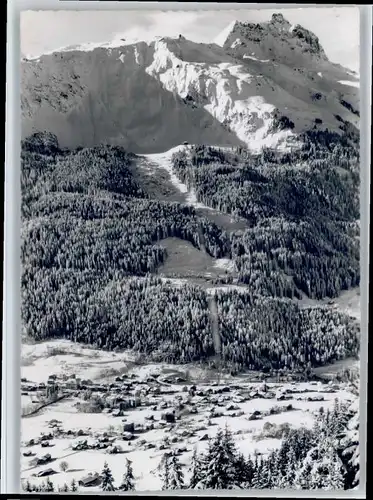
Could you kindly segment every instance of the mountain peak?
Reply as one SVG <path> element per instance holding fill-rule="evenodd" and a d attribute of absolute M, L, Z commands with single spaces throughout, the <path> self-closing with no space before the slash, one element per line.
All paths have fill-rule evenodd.
<path fill-rule="evenodd" d="M 298 24 L 294 26 L 280 13 L 274 13 L 269 21 L 261 23 L 252 23 L 236 22 L 228 26 L 220 35 L 220 42 L 225 35 L 226 37 L 223 48 L 229 51 L 234 48 L 234 56 L 242 57 L 254 53 L 264 60 L 269 59 L 289 65 L 291 67 L 301 67 L 310 68 L 318 65 L 320 61 L 329 61 L 319 41 L 319 38 L 312 32 Z"/>
<path fill-rule="evenodd" d="M 291 25 L 284 17 L 283 14 L 279 13 L 274 13 L 272 16 L 270 23 L 278 27 L 290 29 Z"/>
<path fill-rule="evenodd" d="M 235 31 L 236 26 L 240 24 L 238 21 L 235 20 L 230 23 L 224 29 L 212 42 L 222 47 L 225 43 L 228 38 L 231 34 L 231 33 Z"/>

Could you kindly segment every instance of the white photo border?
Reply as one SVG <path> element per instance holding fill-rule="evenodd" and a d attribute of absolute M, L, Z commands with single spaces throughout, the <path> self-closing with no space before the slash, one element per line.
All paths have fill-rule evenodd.
<path fill-rule="evenodd" d="M 272 9 L 305 8 L 358 7 L 360 11 L 360 113 L 361 173 L 360 204 L 361 226 L 360 252 L 361 274 L 360 293 L 361 309 L 360 394 L 360 489 L 340 492 L 330 491 L 316 492 L 285 490 L 262 490 L 198 491 L 198 496 L 222 496 L 277 497 L 366 498 L 367 377 L 368 373 L 369 250 L 370 179 L 371 109 L 372 31 L 372 6 L 336 4 L 325 5 L 232 3 L 156 2 L 71 1 L 47 0 L 9 0 L 7 4 L 6 87 L 6 133 L 5 156 L 4 211 L 3 350 L 2 360 L 1 465 L 1 494 L 17 494 L 21 493 L 20 474 L 20 455 L 21 409 L 19 393 L 21 375 L 20 364 L 21 343 L 20 298 L 20 224 L 20 149 L 21 127 L 20 102 L 20 12 L 26 10 L 141 10 L 175 11 Z M 131 494 L 156 495 L 158 492 L 131 492 Z M 192 494 L 189 490 L 178 492 L 180 496 Z M 176 493 L 162 491 L 162 496 L 168 496 Z"/>

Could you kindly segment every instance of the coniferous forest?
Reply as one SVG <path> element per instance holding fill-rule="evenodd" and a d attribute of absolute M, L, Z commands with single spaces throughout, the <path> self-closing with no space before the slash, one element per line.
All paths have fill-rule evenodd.
<path fill-rule="evenodd" d="M 105 146 L 69 151 L 59 147 L 56 137 L 49 133 L 37 133 L 22 142 L 22 315 L 24 334 L 36 340 L 64 338 L 110 350 L 130 349 L 147 354 L 151 359 L 176 363 L 207 360 L 216 354 L 211 331 L 212 320 L 206 290 L 192 283 L 179 287 L 164 282 L 156 273 L 169 256 L 161 241 L 171 237 L 187 241 L 213 258 L 226 258 L 234 260 L 240 291 L 228 289 L 216 293 L 222 362 L 236 372 L 247 369 L 264 370 L 303 370 L 357 354 L 359 347 L 358 325 L 346 315 L 321 306 L 302 308 L 297 302 L 303 295 L 312 299 L 334 298 L 342 291 L 359 285 L 359 183 L 357 146 L 354 137 L 326 133 L 307 133 L 302 148 L 291 153 L 277 153 L 267 150 L 255 156 L 240 147 L 229 151 L 203 146 L 193 147 L 172 157 L 176 176 L 196 191 L 197 199 L 208 206 L 248 222 L 247 230 L 228 232 L 187 204 L 151 199 L 134 174 L 138 158 L 119 147 Z"/>

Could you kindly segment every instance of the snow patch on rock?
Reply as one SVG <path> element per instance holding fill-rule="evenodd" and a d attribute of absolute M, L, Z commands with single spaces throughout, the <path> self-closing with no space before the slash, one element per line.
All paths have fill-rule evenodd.
<path fill-rule="evenodd" d="M 211 64 L 185 61 L 175 55 L 168 47 L 166 41 L 161 40 L 154 43 L 154 57 L 152 62 L 146 69 L 147 73 L 161 81 L 165 89 L 180 96 L 184 99 L 188 97 L 199 106 L 203 106 L 211 115 L 237 135 L 250 149 L 257 151 L 265 147 L 273 147 L 280 143 L 284 143 L 292 133 L 288 130 L 272 134 L 271 129 L 273 123 L 275 106 L 266 102 L 264 97 L 257 95 L 257 78 L 248 72 L 242 65 L 234 64 L 234 61 Z"/>
<path fill-rule="evenodd" d="M 350 86 L 357 88 L 361 87 L 360 86 L 359 82 L 355 82 L 342 80 L 343 81 L 339 81 L 337 82 L 343 85 Z"/>
<path fill-rule="evenodd" d="M 234 48 L 243 43 L 241 41 L 240 39 L 237 39 L 232 43 L 231 48 Z"/>
<path fill-rule="evenodd" d="M 267 59 L 265 60 L 259 59 L 251 55 L 252 56 L 248 55 L 243 55 L 244 60 L 245 59 L 249 59 L 260 62 L 265 63 L 269 62 L 271 60 Z"/>

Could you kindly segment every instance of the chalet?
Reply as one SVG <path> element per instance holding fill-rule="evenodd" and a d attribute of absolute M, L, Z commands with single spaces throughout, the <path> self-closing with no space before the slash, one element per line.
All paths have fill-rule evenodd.
<path fill-rule="evenodd" d="M 163 414 L 162 414 L 161 418 L 167 422 L 168 423 L 175 423 L 176 419 L 175 412 L 167 412 Z"/>
<path fill-rule="evenodd" d="M 73 442 L 71 446 L 73 450 L 87 450 L 88 448 L 88 442 L 85 438 L 84 440 L 80 439 L 74 442 Z"/>
<path fill-rule="evenodd" d="M 50 454 L 47 454 L 42 457 L 36 457 L 28 463 L 32 467 L 42 465 L 44 465 L 52 461 L 52 458 Z"/>
<path fill-rule="evenodd" d="M 135 430 L 135 426 L 133 422 L 131 423 L 124 423 L 123 426 L 123 432 L 129 432 L 133 433 Z"/>
<path fill-rule="evenodd" d="M 145 444 L 145 449 L 151 449 L 156 447 L 154 443 L 149 443 Z"/>
<path fill-rule="evenodd" d="M 49 441 L 42 441 L 41 443 L 41 447 L 45 448 L 50 447 L 52 446 Z"/>
<path fill-rule="evenodd" d="M 37 475 L 37 477 L 44 477 L 56 474 L 57 472 L 54 470 L 50 468 L 48 469 L 43 470 L 45 471 L 40 471 Z"/>
<path fill-rule="evenodd" d="M 149 427 L 146 426 L 141 424 L 137 424 L 139 425 L 136 425 L 135 432 L 138 433 L 143 433 L 148 431 L 149 429 L 150 431 Z"/>
<path fill-rule="evenodd" d="M 136 439 L 136 435 L 135 437 L 132 433 L 126 432 L 125 431 L 122 435 L 122 439 L 125 441 L 130 441 L 134 439 Z"/>
<path fill-rule="evenodd" d="M 228 405 L 227 405 L 226 409 L 227 411 L 231 411 L 238 410 L 239 408 L 236 404 L 232 403 Z"/>
<path fill-rule="evenodd" d="M 121 409 L 115 409 L 111 412 L 113 417 L 120 417 L 124 415 L 124 411 Z"/>
<path fill-rule="evenodd" d="M 324 401 L 324 396 L 320 395 L 314 396 L 308 396 L 307 399 L 308 402 L 317 402 Z"/>
<path fill-rule="evenodd" d="M 111 445 L 113 446 L 109 446 L 106 450 L 107 453 L 112 454 L 116 454 L 121 453 L 122 450 L 120 446 L 118 445 Z"/>
<path fill-rule="evenodd" d="M 29 450 L 25 452 L 24 451 L 23 456 L 27 457 L 34 456 L 35 456 L 35 453 L 30 450 Z"/>
<path fill-rule="evenodd" d="M 65 384 L 65 386 L 67 389 L 71 389 L 74 390 L 78 388 L 78 385 L 76 379 L 68 379 Z"/>
<path fill-rule="evenodd" d="M 50 433 L 46 434 L 42 433 L 40 437 L 40 440 L 43 441 L 47 441 L 53 438 L 53 435 Z"/>
<path fill-rule="evenodd" d="M 78 481 L 79 486 L 86 487 L 99 486 L 97 485 L 101 484 L 102 480 L 99 474 L 97 473 L 91 474 L 93 473 L 89 473 L 88 475 L 82 478 Z"/>

